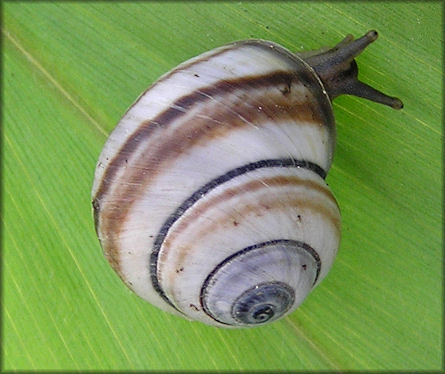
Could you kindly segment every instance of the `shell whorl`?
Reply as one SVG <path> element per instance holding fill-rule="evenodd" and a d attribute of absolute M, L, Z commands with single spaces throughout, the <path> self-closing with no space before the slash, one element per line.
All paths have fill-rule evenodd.
<path fill-rule="evenodd" d="M 203 54 L 182 64 L 165 75 L 147 90 L 126 113 L 110 136 L 99 159 L 92 191 L 96 230 L 107 258 L 125 283 L 140 296 L 163 309 L 218 326 L 241 326 L 265 323 L 289 313 L 301 303 L 309 290 L 322 280 L 332 264 L 340 239 L 340 215 L 335 199 L 324 181 L 331 164 L 335 145 L 335 126 L 330 100 L 319 79 L 304 61 L 274 43 L 262 41 L 249 41 L 231 44 Z"/>

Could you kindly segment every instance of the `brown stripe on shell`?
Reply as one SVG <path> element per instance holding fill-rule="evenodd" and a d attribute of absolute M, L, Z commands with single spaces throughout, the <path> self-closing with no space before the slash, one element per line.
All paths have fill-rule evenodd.
<path fill-rule="evenodd" d="M 126 166 L 126 162 L 133 151 L 139 147 L 143 141 L 153 136 L 156 132 L 168 127 L 174 120 L 178 120 L 196 105 L 221 97 L 234 92 L 244 90 L 247 101 L 249 98 L 249 90 L 271 87 L 275 87 L 280 90 L 284 98 L 289 97 L 284 102 L 282 107 L 278 102 L 266 109 L 265 103 L 259 101 L 252 103 L 255 107 L 250 108 L 256 110 L 261 106 L 263 112 L 268 114 L 270 118 L 278 118 L 277 111 L 287 110 L 294 113 L 288 119 L 305 120 L 327 126 L 331 133 L 335 132 L 332 110 L 329 100 L 322 94 L 316 78 L 308 71 L 282 71 L 263 76 L 244 77 L 234 80 L 223 80 L 211 86 L 193 92 L 179 99 L 171 106 L 157 116 L 142 123 L 138 129 L 126 142 L 118 152 L 115 158 L 111 160 L 105 172 L 95 197 L 99 200 L 106 194 L 117 172 L 121 167 Z M 305 102 L 296 107 L 294 103 L 290 102 L 292 97 L 291 92 L 292 85 L 302 83 L 312 95 L 312 101 L 307 97 Z"/>
<path fill-rule="evenodd" d="M 320 90 L 309 90 L 306 97 L 295 100 L 294 85 L 303 83 L 307 88 L 316 87 L 315 78 L 307 72 L 279 72 L 265 76 L 254 77 L 222 82 L 192 93 L 180 99 L 171 107 L 167 109 L 157 117 L 147 121 L 132 135 L 108 166 L 95 198 L 99 210 L 97 231 L 101 232 L 102 242 L 115 269 L 119 274 L 118 248 L 114 240 L 119 234 L 128 213 L 136 201 L 137 191 L 146 189 L 148 184 L 181 154 L 191 151 L 193 147 L 216 139 L 238 128 L 254 125 L 260 127 L 269 120 L 279 125 L 280 121 L 292 120 L 296 123 L 304 122 L 327 126 L 331 132 L 335 131 L 331 106 L 325 97 L 320 95 Z M 181 121 L 200 103 L 204 109 L 185 121 L 171 134 L 162 131 L 177 121 Z M 236 92 L 243 92 L 236 103 L 230 101 L 225 103 L 223 99 Z M 127 167 L 126 176 L 119 181 L 115 180 L 117 170 L 123 166 Z M 144 149 L 136 159 L 129 160 L 129 154 L 142 145 Z M 113 183 L 119 183 L 111 198 L 106 194 Z M 144 169 L 131 167 L 132 162 L 136 165 L 145 165 Z M 208 110 L 212 104 L 217 109 L 212 113 Z M 268 96 L 264 96 L 264 90 L 268 91 Z M 152 140 L 149 145 L 148 139 Z"/>
<path fill-rule="evenodd" d="M 132 105 L 123 115 L 127 114 L 129 110 L 136 105 L 147 92 L 153 89 L 160 84 L 172 78 L 178 71 L 189 70 L 194 66 L 210 60 L 225 53 L 230 50 L 231 52 L 235 49 L 239 48 L 246 44 L 251 44 L 242 42 L 243 43 L 235 43 L 231 44 L 218 48 L 214 49 L 214 53 L 207 55 L 209 56 L 203 57 L 197 56 L 180 64 L 174 68 L 163 75 L 146 89 L 136 100 Z M 264 48 L 263 44 L 258 46 Z"/>
<path fill-rule="evenodd" d="M 195 66 L 211 60 L 225 53 L 233 51 L 247 46 L 270 53 L 278 53 L 283 60 L 287 61 L 292 60 L 300 69 L 302 65 L 307 65 L 304 60 L 297 55 L 291 52 L 280 45 L 270 41 L 258 39 L 248 39 L 231 43 L 202 54 L 183 62 L 162 76 L 145 90 L 125 113 L 126 114 L 131 108 L 135 106 L 146 93 L 155 87 L 171 78 L 179 71 L 190 70 Z"/>
<path fill-rule="evenodd" d="M 196 223 L 198 217 L 205 216 L 207 211 L 214 209 L 219 205 L 225 214 L 222 220 L 205 221 L 209 224 L 201 224 L 199 235 L 193 236 L 193 243 L 199 242 L 199 237 L 216 231 L 222 225 L 229 230 L 231 226 L 238 226 L 234 222 L 234 215 L 241 217 L 252 215 L 262 216 L 267 211 L 283 208 L 287 209 L 296 207 L 302 211 L 307 209 L 327 217 L 327 221 L 332 222 L 339 238 L 341 234 L 341 227 L 340 216 L 335 214 L 320 202 L 325 200 L 304 198 L 299 195 L 292 195 L 289 191 L 285 194 L 280 194 L 276 191 L 270 193 L 263 191 L 275 188 L 295 187 L 299 189 L 304 188 L 317 192 L 329 200 L 338 208 L 337 202 L 331 191 L 326 187 L 312 180 L 302 179 L 295 175 L 266 177 L 247 181 L 235 187 L 228 188 L 221 193 L 195 206 L 178 221 L 166 237 L 160 252 L 159 263 L 165 263 L 169 252 L 172 248 L 172 243 L 176 241 L 188 228 Z M 236 205 L 236 212 L 222 208 L 230 205 L 229 201 L 235 197 L 240 198 L 244 195 L 251 195 L 256 193 L 262 197 L 253 204 L 247 198 L 242 205 Z M 184 259 L 192 249 L 186 246 L 185 242 L 181 242 L 181 255 L 177 257 L 177 264 L 184 264 Z M 170 273 L 158 271 L 157 277 L 161 285 L 163 277 L 176 276 L 175 268 L 171 266 Z"/>

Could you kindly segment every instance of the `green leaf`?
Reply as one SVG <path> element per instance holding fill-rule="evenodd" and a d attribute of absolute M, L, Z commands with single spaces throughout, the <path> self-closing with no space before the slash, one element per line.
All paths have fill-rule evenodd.
<path fill-rule="evenodd" d="M 442 4 L 438 2 L 196 2 L 108 2 L 4 2 L 2 31 L 3 87 L 2 165 L 3 179 L 2 244 L 3 251 L 2 346 L 3 370 L 319 370 L 440 370 L 442 366 L 442 193 L 442 101 L 443 63 Z M 362 80 L 404 101 L 405 108 L 400 112 L 354 97 L 341 97 L 334 102 L 338 131 L 338 144 L 333 167 L 327 179 L 342 209 L 343 235 L 340 252 L 328 277 L 291 316 L 270 325 L 246 330 L 223 330 L 187 321 L 156 309 L 130 292 L 120 281 L 104 258 L 94 231 L 90 195 L 95 164 L 107 136 L 130 104 L 159 76 L 190 57 L 237 39 L 254 38 L 270 39 L 296 52 L 334 45 L 350 32 L 358 36 L 370 29 L 379 30 L 380 38 L 357 59 Z"/>

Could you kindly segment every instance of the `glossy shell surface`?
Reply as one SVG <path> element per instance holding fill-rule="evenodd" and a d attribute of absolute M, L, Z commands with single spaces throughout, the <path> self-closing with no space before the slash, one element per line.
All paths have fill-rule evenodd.
<path fill-rule="evenodd" d="M 304 61 L 277 44 L 259 39 L 232 44 L 207 52 L 180 65 L 162 77 L 143 93 L 123 117 L 107 141 L 98 161 L 92 193 L 96 230 L 107 259 L 122 279 L 136 294 L 160 308 L 185 317 L 221 327 L 240 327 L 261 325 L 288 314 L 301 304 L 307 295 L 326 275 L 338 250 L 341 226 L 338 206 L 324 179 L 330 167 L 335 147 L 335 126 L 331 103 L 317 75 Z"/>

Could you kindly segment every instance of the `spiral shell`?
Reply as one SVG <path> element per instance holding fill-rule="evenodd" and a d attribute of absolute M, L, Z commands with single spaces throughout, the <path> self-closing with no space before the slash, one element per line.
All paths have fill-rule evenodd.
<path fill-rule="evenodd" d="M 260 40 L 249 40 L 234 43 L 209 51 L 182 64 L 162 77 L 143 93 L 123 117 L 108 139 L 98 161 L 92 193 L 96 230 L 107 259 L 126 285 L 142 298 L 162 309 L 190 319 L 221 327 L 241 327 L 262 325 L 287 315 L 300 305 L 312 288 L 319 284 L 329 271 L 340 244 L 341 224 L 339 208 L 324 179 L 331 165 L 335 146 L 335 125 L 331 102 L 334 90 L 325 85 L 316 69 L 308 65 L 311 55 L 303 59 L 274 43 Z M 341 44 L 352 44 L 346 38 Z"/>

